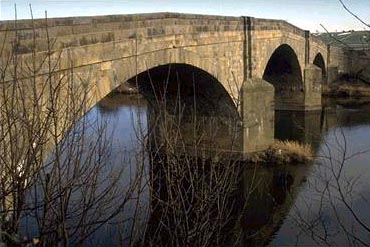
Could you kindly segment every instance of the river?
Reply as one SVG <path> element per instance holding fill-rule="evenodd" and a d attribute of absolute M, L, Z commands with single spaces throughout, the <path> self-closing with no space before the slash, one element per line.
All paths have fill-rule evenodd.
<path fill-rule="evenodd" d="M 321 111 L 312 113 L 292 112 L 276 112 L 276 121 L 275 138 L 295 140 L 312 144 L 315 150 L 316 159 L 310 164 L 301 165 L 296 164 L 270 168 L 258 168 L 256 173 L 259 181 L 258 190 L 256 194 L 251 193 L 240 224 L 242 245 L 293 246 L 329 245 L 346 246 L 370 243 L 370 235 L 368 231 L 370 224 L 370 143 L 370 108 L 367 104 L 360 107 L 345 107 L 330 101 Z M 137 147 L 139 129 L 145 132 L 147 124 L 147 103 L 142 99 L 138 100 L 137 96 L 130 96 L 118 94 L 104 100 L 91 110 L 90 114 L 95 114 L 109 123 L 114 130 L 114 146 L 121 147 L 116 150 L 133 152 Z M 251 169 L 245 169 L 243 173 L 245 188 L 249 188 Z M 241 186 L 240 193 L 248 194 L 245 189 Z"/>
<path fill-rule="evenodd" d="M 223 197 L 221 201 L 234 200 L 231 204 L 226 202 L 223 206 L 227 208 L 232 205 L 232 226 L 227 226 L 228 232 L 223 234 L 233 236 L 227 239 L 237 246 L 357 246 L 370 245 L 370 106 L 345 107 L 335 102 L 327 102 L 321 111 L 311 112 L 275 112 L 275 138 L 285 140 L 295 140 L 311 144 L 315 152 L 315 159 L 308 164 L 289 164 L 278 166 L 245 166 L 237 175 L 239 183 L 234 184 L 233 195 Z M 121 188 L 112 190 L 112 202 L 107 201 L 107 208 L 99 211 L 99 216 L 109 215 L 113 208 L 111 204 L 120 201 L 120 195 L 131 193 L 127 201 L 104 227 L 100 227 L 89 240 L 92 245 L 127 245 L 142 238 L 142 233 L 158 235 L 158 225 L 166 223 L 161 216 L 163 209 L 154 209 L 162 202 L 170 202 L 168 191 L 163 196 L 162 182 L 171 175 L 159 175 L 160 179 L 156 182 L 151 181 L 156 174 L 165 174 L 164 168 L 155 168 L 148 157 L 147 148 L 154 142 L 158 146 L 161 140 L 151 139 L 148 134 L 153 132 L 153 112 L 144 98 L 138 95 L 113 94 L 105 98 L 89 111 L 85 117 L 91 125 L 89 138 L 94 140 L 95 126 L 104 126 L 107 131 L 104 137 L 109 143 L 109 157 L 112 167 L 103 170 L 103 177 L 108 175 L 111 180 L 116 168 L 121 171 L 120 180 L 116 185 Z M 198 144 L 221 147 L 231 145 L 230 139 L 238 141 L 238 137 L 229 139 L 230 133 L 235 133 L 234 125 L 224 119 L 218 121 L 208 116 L 201 121 L 210 131 L 195 135 L 201 128 L 192 128 L 188 131 L 166 133 L 161 132 L 161 138 L 167 138 L 171 133 L 181 139 L 187 133 L 196 138 Z M 23 223 L 21 232 L 26 232 L 30 235 L 37 235 L 34 218 L 27 217 Z M 219 173 L 212 170 L 211 175 L 223 179 L 234 176 L 233 169 L 226 168 Z M 189 193 L 189 181 L 186 180 L 179 185 L 183 187 L 177 193 Z M 202 211 L 200 215 L 194 214 L 187 221 L 197 224 L 198 217 L 202 217 L 208 211 Z M 201 224 L 217 225 L 209 214 L 209 219 Z M 198 203 L 190 197 L 185 196 L 184 202 Z M 203 199 L 215 196 L 210 189 Z M 182 154 L 182 162 L 192 165 Z M 206 155 L 215 155 L 194 152 L 207 159 Z M 131 192 L 131 183 L 138 183 Z M 186 142 L 180 142 L 180 147 L 190 144 Z M 154 154 L 156 162 L 163 161 Z M 196 190 L 205 186 L 196 184 Z M 170 151 L 179 152 L 178 146 L 173 151 L 170 146 Z M 174 223 L 167 214 L 169 224 Z M 182 176 L 193 176 L 185 172 Z M 204 182 L 211 184 L 213 179 Z M 186 208 L 191 211 L 192 206 Z M 71 239 L 72 243 L 77 240 Z"/>

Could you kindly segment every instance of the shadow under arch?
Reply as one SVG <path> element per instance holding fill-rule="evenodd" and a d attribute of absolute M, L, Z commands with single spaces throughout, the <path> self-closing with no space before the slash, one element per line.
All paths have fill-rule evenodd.
<path fill-rule="evenodd" d="M 171 132 L 172 136 L 181 136 L 181 146 L 186 146 L 194 149 L 194 143 L 200 144 L 204 148 L 214 150 L 239 150 L 241 147 L 241 128 L 240 124 L 241 120 L 238 109 L 230 95 L 221 83 L 217 79 L 207 72 L 199 68 L 192 65 L 181 63 L 174 63 L 157 66 L 149 69 L 128 80 L 129 84 L 137 88 L 140 93 L 144 96 L 148 103 L 148 130 L 152 130 L 157 133 L 155 135 L 157 145 L 165 140 L 167 141 Z"/>
<path fill-rule="evenodd" d="M 219 155 L 225 149 L 237 149 L 242 137 L 238 132 L 242 128 L 236 128 L 235 121 L 240 121 L 240 116 L 233 100 L 219 81 L 207 72 L 194 66 L 186 64 L 168 64 L 154 67 L 130 79 L 128 83 L 137 87 L 139 91 L 148 100 L 148 112 L 147 117 L 149 133 L 148 137 L 150 186 L 150 213 L 148 217 L 148 226 L 143 240 L 146 245 L 165 245 L 174 241 L 186 246 L 187 240 L 197 246 L 199 236 L 208 236 L 197 227 L 204 224 L 219 225 L 227 221 L 229 213 L 216 212 L 218 198 L 225 199 L 228 211 L 232 204 L 227 201 L 230 197 L 229 193 L 222 194 L 218 190 L 234 189 L 234 186 L 222 187 L 221 183 L 213 185 L 213 181 L 227 180 L 227 184 L 236 183 L 238 174 L 238 166 L 231 161 L 214 161 L 215 155 Z M 180 233 L 187 224 L 191 227 L 189 231 L 194 232 L 194 239 Z M 177 232 L 176 239 L 173 239 L 173 232 Z M 209 214 L 210 219 L 202 216 Z M 181 221 L 186 218 L 187 223 Z M 209 196 L 203 198 L 208 192 Z M 205 188 L 209 185 L 209 190 Z M 193 231 L 192 227 L 198 231 Z"/>
<path fill-rule="evenodd" d="M 313 64 L 319 67 L 320 69 L 321 67 L 322 75 L 322 82 L 326 82 L 327 75 L 326 70 L 325 62 L 323 57 L 321 53 L 317 53 L 317 54 L 314 59 L 313 62 Z"/>
<path fill-rule="evenodd" d="M 199 68 L 192 65 L 181 63 L 174 63 L 157 66 L 140 73 L 136 76 L 128 80 L 128 83 L 138 87 L 139 92 L 143 94 L 152 105 L 165 102 L 169 104 L 182 102 L 184 113 L 195 109 L 200 116 L 213 116 L 216 114 L 223 117 L 238 118 L 239 114 L 233 100 L 225 88 L 217 79 L 207 72 Z"/>
<path fill-rule="evenodd" d="M 263 79 L 267 81 L 273 85 L 275 89 L 275 110 L 290 110 L 290 108 L 294 108 L 304 105 L 304 93 L 303 91 L 304 87 L 301 67 L 295 51 L 290 46 L 286 44 L 282 44 L 274 51 L 269 60 L 264 71 Z"/>

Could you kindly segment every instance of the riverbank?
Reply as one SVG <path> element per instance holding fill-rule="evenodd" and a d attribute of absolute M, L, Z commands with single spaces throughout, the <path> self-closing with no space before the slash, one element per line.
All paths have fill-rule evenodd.
<path fill-rule="evenodd" d="M 370 97 L 370 85 L 364 83 L 360 81 L 350 80 L 352 81 L 339 81 L 329 85 L 324 86 L 323 89 L 323 94 L 324 96 L 335 97 Z"/>
<path fill-rule="evenodd" d="M 245 162 L 252 163 L 257 163 L 266 166 L 273 166 L 287 164 L 301 164 L 313 160 L 314 156 L 314 152 L 310 144 L 303 144 L 296 141 L 282 141 L 276 140 L 274 144 L 273 144 L 265 151 L 253 154 Z"/>
<path fill-rule="evenodd" d="M 354 79 L 350 79 L 342 79 L 328 85 L 323 85 L 322 91 L 322 95 L 327 98 L 331 99 L 335 99 L 335 100 L 339 105 L 348 106 L 357 106 L 361 105 L 370 104 L 370 85 L 359 80 Z"/>

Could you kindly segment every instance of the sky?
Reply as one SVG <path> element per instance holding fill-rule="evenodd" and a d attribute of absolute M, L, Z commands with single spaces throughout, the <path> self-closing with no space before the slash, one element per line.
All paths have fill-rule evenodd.
<path fill-rule="evenodd" d="M 17 8 L 17 19 L 28 19 L 31 17 L 29 7 L 29 3 L 32 6 L 34 18 L 43 18 L 46 10 L 49 18 L 54 17 L 81 16 L 140 13 L 161 12 L 172 12 L 204 14 L 235 16 L 250 16 L 254 17 L 285 20 L 298 27 L 313 32 L 325 32 L 320 24 L 330 31 L 357 30 L 364 30 L 365 26 L 348 13 L 344 9 L 338 0 L 0 0 L 0 20 L 15 20 L 14 4 Z M 365 23 L 370 23 L 370 0 L 342 0 L 352 12 L 359 16 Z"/>

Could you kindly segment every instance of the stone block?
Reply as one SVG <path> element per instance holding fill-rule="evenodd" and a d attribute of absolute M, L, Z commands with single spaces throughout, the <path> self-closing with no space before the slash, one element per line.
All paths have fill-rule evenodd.
<path fill-rule="evenodd" d="M 327 82 L 328 84 L 332 83 L 336 80 L 338 79 L 338 66 L 334 65 L 329 65 L 327 69 Z"/>
<path fill-rule="evenodd" d="M 321 68 L 317 67 L 316 65 L 310 64 L 309 63 L 304 70 L 304 107 L 302 110 L 308 111 L 311 110 L 316 110 L 321 109 L 321 93 L 322 73 Z"/>
<path fill-rule="evenodd" d="M 243 82 L 242 90 L 242 107 L 243 129 L 243 153 L 247 154 L 264 150 L 273 143 L 274 139 L 274 87 L 267 82 L 259 78 L 253 78 Z"/>

